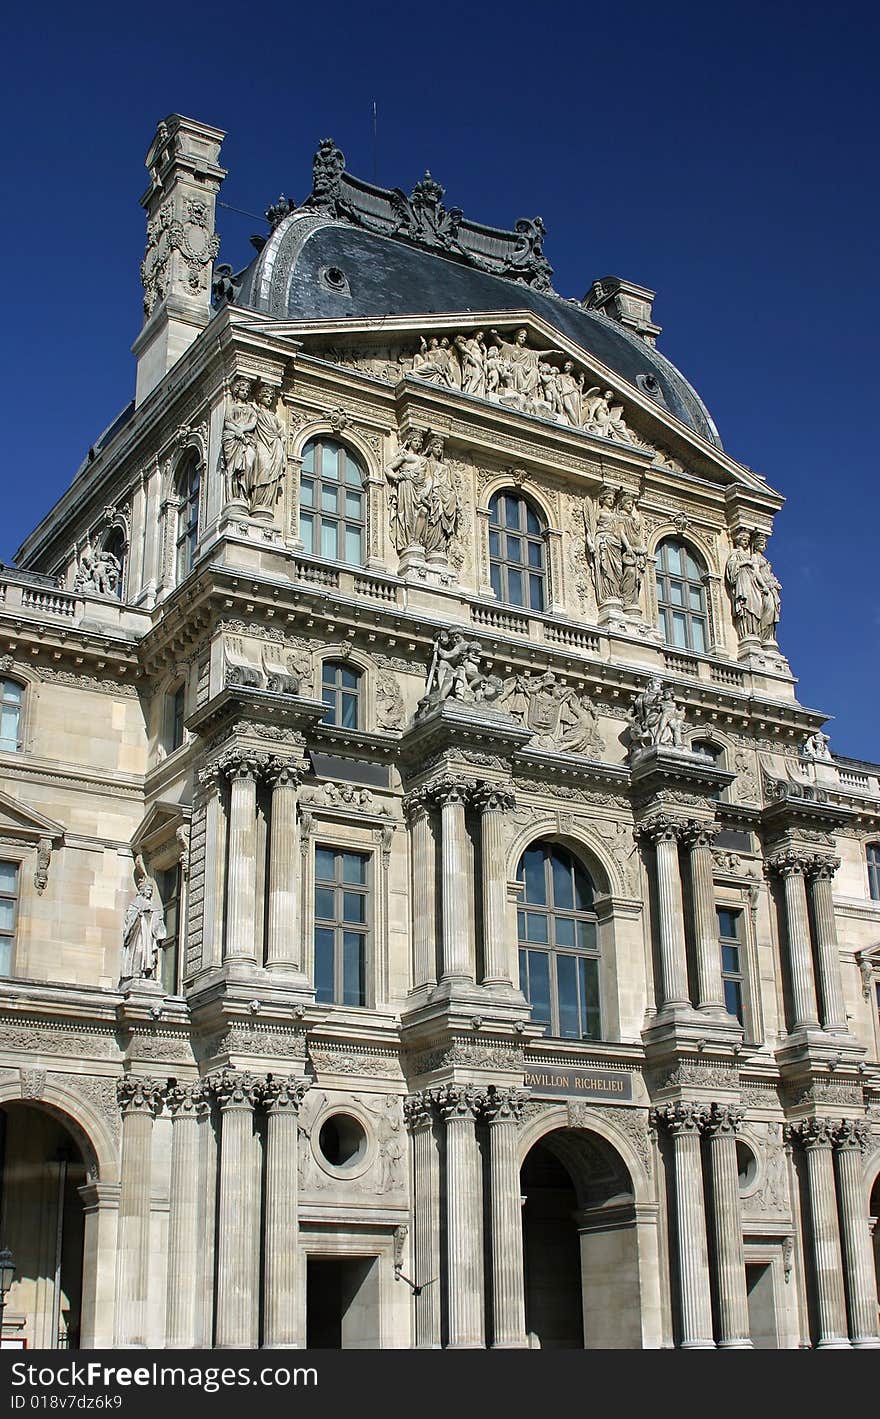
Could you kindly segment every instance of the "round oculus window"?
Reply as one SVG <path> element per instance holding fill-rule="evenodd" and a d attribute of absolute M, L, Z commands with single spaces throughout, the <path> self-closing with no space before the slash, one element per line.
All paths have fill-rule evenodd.
<path fill-rule="evenodd" d="M 320 1128 L 318 1144 L 321 1154 L 325 1162 L 335 1169 L 349 1169 L 355 1167 L 364 1156 L 367 1146 L 367 1135 L 361 1123 L 349 1113 L 335 1113 L 326 1119 Z"/>

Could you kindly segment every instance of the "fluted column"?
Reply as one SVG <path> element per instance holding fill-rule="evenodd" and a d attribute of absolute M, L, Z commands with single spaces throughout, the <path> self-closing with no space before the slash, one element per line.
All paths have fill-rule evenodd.
<path fill-rule="evenodd" d="M 254 1348 L 258 1340 L 258 1288 L 260 1213 L 257 1169 L 255 1163 L 254 1108 L 261 1094 L 261 1082 L 250 1074 L 225 1071 L 208 1079 L 220 1106 L 221 1121 L 216 1318 L 216 1347 L 221 1348 Z"/>
<path fill-rule="evenodd" d="M 507 894 L 505 838 L 505 815 L 515 807 L 515 797 L 510 791 L 496 785 L 486 785 L 477 791 L 476 800 L 481 812 L 481 842 L 484 984 L 511 984 L 511 946 L 507 930 Z"/>
<path fill-rule="evenodd" d="M 793 1028 L 819 1028 L 804 874 L 807 859 L 793 850 L 787 849 L 773 855 L 765 864 L 765 870 L 781 877 L 784 885 L 790 975 L 792 991 Z"/>
<path fill-rule="evenodd" d="M 697 1008 L 711 1015 L 726 1015 L 723 988 L 721 955 L 715 899 L 712 846 L 718 831 L 717 825 L 692 821 L 685 826 L 684 839 L 689 848 L 691 876 L 698 999 Z"/>
<path fill-rule="evenodd" d="M 434 941 L 434 856 L 430 820 L 430 802 L 424 790 L 417 790 L 407 796 L 405 806 L 410 828 L 412 893 L 412 988 L 436 984 L 436 957 Z"/>
<path fill-rule="evenodd" d="M 708 1138 L 712 1193 L 712 1217 L 719 1330 L 718 1349 L 752 1349 L 748 1308 L 736 1144 L 736 1135 L 743 1118 L 742 1109 L 712 1103 L 704 1119 L 703 1129 Z"/>
<path fill-rule="evenodd" d="M 228 858 L 227 920 L 224 959 L 256 964 L 255 874 L 256 868 L 256 794 L 258 766 L 255 758 L 231 750 L 224 760 L 223 767 L 230 781 L 230 798 Z"/>
<path fill-rule="evenodd" d="M 828 1032 L 846 1033 L 848 1029 L 842 982 L 841 966 L 832 894 L 832 880 L 840 864 L 840 858 L 816 855 L 809 862 L 806 872 L 812 898 L 819 982 L 822 1027 Z"/>
<path fill-rule="evenodd" d="M 865 1120 L 843 1120 L 834 1129 L 834 1155 L 836 1160 L 840 1225 L 848 1306 L 851 1343 L 854 1348 L 880 1349 L 878 1334 L 876 1282 L 867 1212 L 864 1201 L 863 1157 L 871 1134 Z"/>
<path fill-rule="evenodd" d="M 493 1348 L 526 1348 L 524 1265 L 518 1131 L 526 1095 L 516 1090 L 489 1089 L 484 1111 L 489 1123 L 492 1291 L 493 1303 Z"/>
<path fill-rule="evenodd" d="M 226 868 L 227 827 L 222 800 L 224 775 L 216 763 L 199 771 L 199 784 L 204 797 L 205 833 L 204 879 L 202 891 L 202 963 L 204 967 L 219 966 L 222 958 L 223 940 L 223 908 Z M 190 895 L 190 910 L 195 910 L 194 897 Z"/>
<path fill-rule="evenodd" d="M 466 847 L 465 807 L 470 791 L 470 785 L 454 780 L 445 780 L 434 787 L 434 794 L 441 807 L 442 928 L 443 965 L 442 978 L 473 982 L 475 973 L 474 953 L 465 888 L 469 877 Z"/>
<path fill-rule="evenodd" d="M 415 1327 L 415 1344 L 417 1348 L 440 1348 L 441 1330 L 440 1188 L 439 1153 L 434 1130 L 435 1107 L 431 1095 L 427 1092 L 410 1096 L 404 1102 L 404 1114 L 411 1139 L 411 1169 L 413 1236 L 413 1283 L 419 1288 L 414 1295 Z"/>
<path fill-rule="evenodd" d="M 714 1348 L 705 1210 L 699 1133 L 706 1113 L 697 1104 L 675 1103 L 654 1109 L 654 1120 L 668 1132 L 672 1140 L 676 1228 L 676 1245 L 681 1325 L 681 1349 Z"/>
<path fill-rule="evenodd" d="M 471 1085 L 449 1085 L 438 1091 L 437 1103 L 445 1123 L 446 1151 L 446 1207 L 448 1342 L 450 1348 L 483 1348 L 485 1343 L 483 1271 L 482 1204 L 482 1165 L 475 1129 L 476 1117 L 482 1105 L 483 1095 Z"/>
<path fill-rule="evenodd" d="M 299 970 L 302 966 L 299 940 L 295 929 L 296 885 L 299 860 L 297 837 L 297 791 L 302 775 L 302 766 L 273 758 L 266 773 L 271 787 L 271 815 L 270 838 L 267 946 L 266 965 L 268 969 Z"/>
<path fill-rule="evenodd" d="M 168 1269 L 165 1343 L 167 1348 L 196 1348 L 199 1343 L 199 1324 L 202 1306 L 200 1264 L 204 1238 L 199 1235 L 200 1175 L 199 1165 L 200 1121 L 210 1110 L 209 1094 L 202 1081 L 169 1084 L 165 1097 L 172 1123 L 172 1137 L 168 1250 Z"/>
<path fill-rule="evenodd" d="M 161 1109 L 163 1085 L 157 1080 L 129 1076 L 117 1082 L 117 1096 L 122 1114 L 122 1146 L 117 1255 L 115 1341 L 116 1347 L 143 1347 L 147 1345 L 152 1147 L 153 1120 Z"/>
<path fill-rule="evenodd" d="M 682 824 L 665 814 L 657 812 L 637 825 L 636 832 L 639 837 L 655 845 L 656 857 L 659 950 L 661 973 L 662 1007 L 690 1005 L 681 882 L 678 854 L 678 838 Z"/>
<path fill-rule="evenodd" d="M 834 1138 L 834 1123 L 826 1119 L 810 1119 L 786 1127 L 787 1142 L 798 1141 L 804 1149 L 806 1161 L 818 1332 L 817 1349 L 840 1349 L 849 1347 L 846 1308 L 843 1285 L 843 1269 L 832 1149 Z"/>
<path fill-rule="evenodd" d="M 311 1081 L 298 1078 L 277 1078 L 269 1075 L 263 1093 L 267 1114 L 264 1273 L 264 1346 L 272 1348 L 303 1348 L 302 1318 L 305 1314 L 305 1265 L 298 1243 L 298 1113 Z"/>

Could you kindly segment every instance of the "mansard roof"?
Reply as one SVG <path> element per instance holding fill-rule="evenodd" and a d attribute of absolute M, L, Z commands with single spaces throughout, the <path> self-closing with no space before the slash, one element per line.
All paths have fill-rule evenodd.
<path fill-rule="evenodd" d="M 408 199 L 400 190 L 382 189 L 345 174 L 343 155 L 326 139 L 315 158 L 314 191 L 299 209 L 286 198 L 266 213 L 274 228 L 248 269 L 234 277 L 227 266 L 219 290 L 236 305 L 281 319 L 326 321 L 474 311 L 531 311 L 627 380 L 716 447 L 723 446 L 708 410 L 690 383 L 652 344 L 600 310 L 559 296 L 550 285 L 552 269 L 543 253 L 544 226 L 540 218 L 518 220 L 512 232 L 467 221 L 458 210 L 442 206 L 443 189 L 427 174 Z"/>

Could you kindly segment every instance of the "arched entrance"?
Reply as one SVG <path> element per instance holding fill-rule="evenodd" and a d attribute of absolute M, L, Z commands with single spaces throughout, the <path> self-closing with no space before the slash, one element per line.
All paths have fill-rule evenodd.
<path fill-rule="evenodd" d="M 544 1348 L 639 1348 L 642 1344 L 637 1232 L 632 1178 L 622 1158 L 606 1140 L 584 1129 L 559 1128 L 542 1136 L 526 1154 L 521 1170 L 526 1326 L 532 1344 Z"/>
<path fill-rule="evenodd" d="M 79 1190 L 86 1181 L 86 1165 L 74 1134 L 51 1112 L 35 1104 L 9 1101 L 0 1108 L 0 1239 L 14 1253 L 15 1275 L 4 1311 L 3 1340 L 6 1347 L 26 1341 L 28 1348 L 76 1348 L 79 1344 L 82 1310 L 84 1215 Z"/>

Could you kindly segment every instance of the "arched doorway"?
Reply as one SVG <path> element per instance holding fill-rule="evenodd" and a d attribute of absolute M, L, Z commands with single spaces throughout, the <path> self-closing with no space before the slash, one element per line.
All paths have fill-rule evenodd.
<path fill-rule="evenodd" d="M 632 1179 L 620 1155 L 602 1137 L 583 1129 L 561 1128 L 544 1135 L 528 1151 L 521 1168 L 526 1327 L 531 1344 L 543 1348 L 639 1348 L 642 1344 L 637 1232 Z"/>
<path fill-rule="evenodd" d="M 0 1108 L 0 1243 L 12 1250 L 16 1272 L 4 1311 L 3 1340 L 6 1347 L 26 1341 L 28 1348 L 78 1348 L 81 1327 L 84 1225 L 83 1205 L 78 1191 L 87 1180 L 83 1155 L 72 1132 L 50 1111 L 29 1103 L 9 1102 Z"/>
<path fill-rule="evenodd" d="M 875 1276 L 878 1310 L 880 1310 L 880 1173 L 877 1174 L 871 1191 L 869 1205 L 869 1213 L 872 1236 Z"/>

